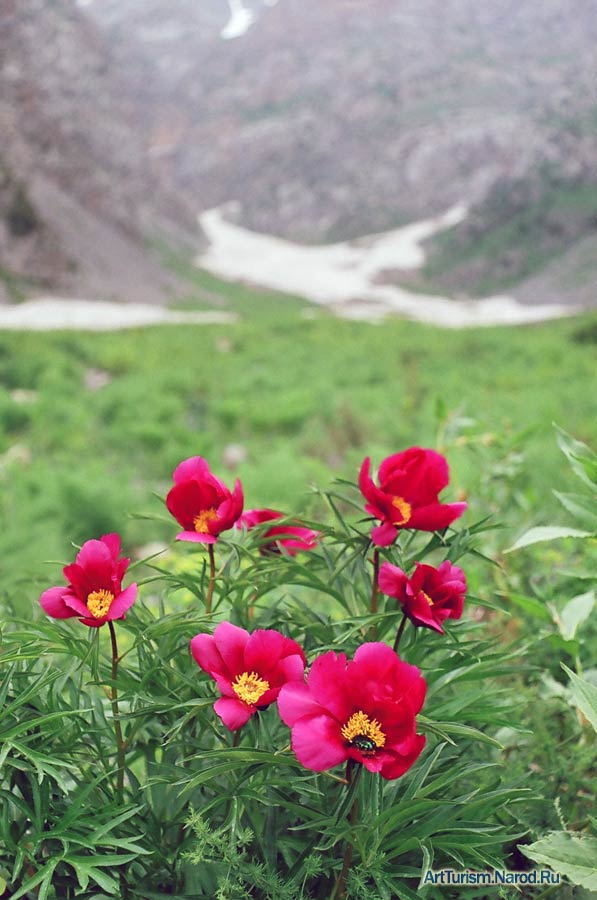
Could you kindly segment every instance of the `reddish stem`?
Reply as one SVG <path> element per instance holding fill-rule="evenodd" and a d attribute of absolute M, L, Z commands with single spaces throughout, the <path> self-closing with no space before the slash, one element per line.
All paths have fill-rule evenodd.
<path fill-rule="evenodd" d="M 370 603 L 370 611 L 372 615 L 376 614 L 378 610 L 378 606 L 379 588 L 378 584 L 379 566 L 379 549 L 376 548 L 373 556 L 373 579 Z M 375 624 L 371 628 L 370 636 L 372 640 L 375 640 L 377 632 L 377 628 Z"/>
<path fill-rule="evenodd" d="M 117 798 L 120 805 L 123 801 L 124 787 L 125 755 L 125 745 L 122 732 L 119 709 L 117 687 L 117 680 L 119 657 L 116 636 L 114 626 L 112 621 L 108 619 L 108 625 L 111 639 L 112 655 L 112 670 L 111 674 L 112 682 L 110 698 L 113 717 L 117 751 Z"/>
<path fill-rule="evenodd" d="M 393 647 L 394 651 L 397 651 L 406 625 L 407 619 L 406 613 L 403 613 L 403 617 L 397 632 L 395 641 Z"/>
<path fill-rule="evenodd" d="M 213 544 L 208 544 L 208 550 L 210 565 L 210 571 L 206 601 L 206 613 L 211 615 L 212 609 L 212 604 L 215 580 L 216 576 L 215 556 Z"/>

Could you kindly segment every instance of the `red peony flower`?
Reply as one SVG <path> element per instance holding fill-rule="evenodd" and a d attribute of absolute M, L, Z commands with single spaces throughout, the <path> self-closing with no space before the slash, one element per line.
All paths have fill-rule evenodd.
<path fill-rule="evenodd" d="M 92 627 L 99 627 L 109 620 L 122 619 L 137 597 L 137 584 L 132 584 L 122 591 L 121 583 L 130 562 L 128 558 L 119 558 L 121 543 L 119 535 L 112 533 L 103 536 L 98 540 L 90 540 L 84 543 L 76 558 L 75 563 L 65 567 L 62 572 L 69 583 L 64 587 L 54 587 L 47 590 L 40 596 L 40 604 L 47 614 L 56 618 L 68 618 L 78 616 L 83 623 Z"/>
<path fill-rule="evenodd" d="M 323 771 L 351 759 L 364 765 L 369 771 L 378 772 L 386 779 L 396 779 L 411 767 L 421 752 L 425 743 L 424 736 L 416 734 L 415 716 L 423 706 L 427 684 L 416 667 L 402 662 L 394 651 L 384 643 L 373 642 L 363 644 L 355 653 L 354 660 L 347 663 L 345 655 L 329 651 L 313 661 L 306 683 L 289 683 L 282 688 L 278 701 L 278 709 L 283 720 L 292 730 L 292 747 L 299 761 L 308 769 Z"/>
<path fill-rule="evenodd" d="M 176 535 L 176 539 L 211 544 L 216 543 L 218 534 L 232 527 L 241 514 L 244 500 L 241 483 L 237 479 L 232 493 L 210 470 L 207 461 L 198 456 L 185 460 L 178 465 L 173 474 L 174 486 L 167 495 L 166 504 L 169 511 L 185 530 Z"/>
<path fill-rule="evenodd" d="M 430 628 L 443 634 L 442 622 L 448 618 L 459 619 L 462 614 L 467 585 L 464 572 L 447 560 L 437 568 L 417 562 L 414 573 L 409 579 L 401 569 L 387 562 L 383 563 L 379 572 L 378 583 L 382 592 L 397 599 L 402 605 L 407 616 L 414 624 Z"/>
<path fill-rule="evenodd" d="M 217 625 L 213 635 L 203 634 L 196 635 L 190 642 L 192 655 L 199 666 L 215 680 L 222 696 L 214 705 L 214 709 L 225 725 L 232 731 L 239 729 L 260 709 L 264 708 L 276 700 L 282 686 L 288 682 L 302 681 L 304 677 L 305 657 L 303 651 L 296 642 L 274 630 L 257 630 L 251 634 L 227 621 Z"/>
<path fill-rule="evenodd" d="M 468 506 L 464 502 L 441 504 L 438 500 L 438 495 L 449 483 L 449 471 L 446 458 L 432 450 L 414 447 L 384 459 L 379 469 L 379 488 L 370 477 L 370 458 L 364 459 L 359 476 L 359 487 L 367 502 L 365 506 L 366 511 L 383 522 L 372 531 L 372 541 L 379 546 L 389 546 L 395 539 L 399 529 L 409 528 L 425 531 L 433 531 L 445 528 L 463 513 Z"/>
<path fill-rule="evenodd" d="M 263 533 L 264 542 L 261 548 L 261 553 L 280 552 L 279 547 L 282 546 L 289 555 L 294 556 L 298 551 L 315 549 L 319 536 L 319 532 L 304 527 L 291 525 L 272 526 Z M 263 523 L 283 518 L 285 514 L 269 509 L 254 509 L 245 511 L 236 524 L 238 528 L 245 526 L 249 530 Z"/>

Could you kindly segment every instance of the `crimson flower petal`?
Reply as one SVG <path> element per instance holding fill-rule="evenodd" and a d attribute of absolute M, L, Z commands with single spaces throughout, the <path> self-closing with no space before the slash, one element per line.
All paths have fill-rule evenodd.
<path fill-rule="evenodd" d="M 102 536 L 100 539 L 107 547 L 113 560 L 117 560 L 121 553 L 121 537 L 116 533 L 110 533 Z"/>
<path fill-rule="evenodd" d="M 381 770 L 380 774 L 384 778 L 390 780 L 396 779 L 405 773 L 415 762 L 421 753 L 426 743 L 426 739 L 424 735 L 416 735 L 413 749 L 406 755 L 394 754 L 392 761 L 386 763 Z"/>
<path fill-rule="evenodd" d="M 212 675 L 216 673 L 229 675 L 225 664 L 217 647 L 213 636 L 208 634 L 202 633 L 193 637 L 190 642 L 190 647 L 193 657 L 198 665 L 206 672 Z"/>
<path fill-rule="evenodd" d="M 408 583 L 408 579 L 405 573 L 398 567 L 388 562 L 384 562 L 380 568 L 378 579 L 378 586 L 383 593 L 396 599 L 403 600 L 406 596 L 406 590 Z"/>
<path fill-rule="evenodd" d="M 245 667 L 249 670 L 256 670 L 265 674 L 277 667 L 282 657 L 298 656 L 303 662 L 303 669 L 305 660 L 303 650 L 296 642 L 274 630 L 258 630 L 253 633 L 246 644 L 244 655 Z"/>
<path fill-rule="evenodd" d="M 344 654 L 337 655 L 334 651 L 328 651 L 314 660 L 309 673 L 307 681 L 310 690 L 315 700 L 322 706 L 326 708 L 340 721 L 347 719 L 352 709 L 351 704 L 346 692 L 346 658 Z"/>
<path fill-rule="evenodd" d="M 254 713 L 254 709 L 236 698 L 219 698 L 214 705 L 214 710 L 221 719 L 224 724 L 232 731 L 238 730 L 249 720 Z"/>
<path fill-rule="evenodd" d="M 137 583 L 132 583 L 116 597 L 110 606 L 107 616 L 107 619 L 114 620 L 123 618 L 127 610 L 132 606 L 136 599 L 138 591 Z"/>
<path fill-rule="evenodd" d="M 208 462 L 202 456 L 195 456 L 182 461 L 175 469 L 172 476 L 175 484 L 196 479 L 201 480 L 211 474 Z"/>
<path fill-rule="evenodd" d="M 120 557 L 121 541 L 119 534 L 109 532 L 99 540 L 92 539 L 84 543 L 76 557 L 76 562 L 64 567 L 63 572 L 68 584 L 63 588 L 51 588 L 40 596 L 40 604 L 48 614 L 56 618 L 80 617 L 82 623 L 92 627 L 99 627 L 109 620 L 121 618 L 136 599 L 137 585 L 131 585 L 123 591 L 121 587 L 122 579 L 131 560 Z"/>
<path fill-rule="evenodd" d="M 374 528 L 371 535 L 372 541 L 378 546 L 390 546 L 395 540 L 399 530 L 393 525 L 389 523 L 385 523 Z"/>
<path fill-rule="evenodd" d="M 346 760 L 348 756 L 338 722 L 326 715 L 305 717 L 296 722 L 292 730 L 292 748 L 297 758 L 303 766 L 317 772 L 323 771 L 337 765 Z"/>
<path fill-rule="evenodd" d="M 292 681 L 283 686 L 278 697 L 278 711 L 284 723 L 291 727 L 300 719 L 304 717 L 311 717 L 323 714 L 325 710 L 314 698 L 311 692 L 306 684 Z"/>
<path fill-rule="evenodd" d="M 55 618 L 69 618 L 78 614 L 72 608 L 65 603 L 64 598 L 68 591 L 67 587 L 53 587 L 43 592 L 40 598 L 40 603 L 44 611 L 48 615 Z"/>
<path fill-rule="evenodd" d="M 373 529 L 372 540 L 377 546 L 387 546 L 395 540 L 399 529 L 414 529 L 429 531 L 445 528 L 463 513 L 466 508 L 466 503 L 441 504 L 438 499 L 439 492 L 445 488 L 449 481 L 448 461 L 434 450 L 413 447 L 392 455 L 382 461 L 378 472 L 379 486 L 374 483 L 370 474 L 371 460 L 367 457 L 362 463 L 359 475 L 359 487 L 366 501 L 365 510 L 382 523 Z"/>
<path fill-rule="evenodd" d="M 193 531 L 184 531 L 178 533 L 175 537 L 176 540 L 198 543 L 211 544 L 215 544 L 217 541 L 217 537 L 210 534 L 200 533 Z"/>
<path fill-rule="evenodd" d="M 222 622 L 216 628 L 213 635 L 216 646 L 229 673 L 233 676 L 241 673 L 245 670 L 244 657 L 244 652 L 250 636 L 247 631 L 228 622 Z"/>
<path fill-rule="evenodd" d="M 422 592 L 418 592 L 408 601 L 408 612 L 414 623 L 419 624 L 429 627 L 439 633 L 443 633 L 443 628 L 438 620 L 437 613 L 424 596 Z"/>
<path fill-rule="evenodd" d="M 431 531 L 440 530 L 447 527 L 454 521 L 462 515 L 467 508 L 467 502 L 460 502 L 456 503 L 443 505 L 438 503 L 434 503 L 414 510 L 409 523 L 409 527 L 426 531 Z"/>

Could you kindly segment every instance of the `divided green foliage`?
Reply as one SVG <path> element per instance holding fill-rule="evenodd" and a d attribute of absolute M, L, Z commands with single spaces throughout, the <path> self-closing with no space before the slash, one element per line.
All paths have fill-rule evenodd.
<path fill-rule="evenodd" d="M 380 595 L 376 613 L 371 611 L 372 551 L 356 491 L 340 484 L 322 497 L 335 512 L 331 524 L 312 523 L 323 535 L 319 548 L 296 556 L 260 552 L 263 531 L 231 532 L 218 542 L 213 616 L 203 610 L 209 571 L 202 548 L 180 545 L 166 557 L 147 561 L 141 595 L 124 620 L 116 622 L 120 653 L 118 689 L 126 758 L 124 799 L 119 804 L 112 713 L 108 694 L 112 691 L 110 650 L 107 629 L 87 629 L 75 620 L 14 621 L 3 642 L 2 796 L 6 799 L 0 824 L 0 873 L 18 899 L 33 891 L 43 898 L 115 896 L 130 900 L 162 897 L 270 900 L 415 896 L 426 865 L 487 868 L 506 864 L 509 845 L 524 834 L 514 810 L 541 801 L 519 776 L 512 778 L 498 732 L 520 720 L 519 700 L 504 688 L 503 680 L 521 660 L 522 643 L 505 648 L 483 623 L 468 619 L 449 623 L 444 636 L 408 625 L 400 649 L 401 657 L 419 666 L 428 682 L 428 697 L 417 725 L 428 738 L 423 755 L 402 778 L 389 782 L 364 770 L 347 786 L 342 767 L 318 774 L 303 768 L 290 748 L 290 734 L 273 705 L 255 715 L 234 738 L 212 711 L 217 692 L 211 679 L 199 670 L 188 650 L 188 639 L 225 618 L 244 628 L 275 628 L 300 642 L 310 661 L 330 647 L 351 657 L 358 646 L 372 637 L 392 643 L 402 617 L 395 600 Z M 411 570 L 416 560 L 458 559 L 461 566 L 474 557 L 487 528 L 482 522 L 436 534 L 410 533 L 381 552 L 381 557 Z M 349 845 L 353 854 L 342 885 L 340 875 Z"/>
<path fill-rule="evenodd" d="M 2 601 L 9 610 L 0 655 L 0 876 L 14 896 L 98 898 L 330 898 L 348 840 L 354 855 L 345 886 L 349 900 L 451 896 L 443 889 L 417 887 L 427 866 L 523 867 L 516 845 L 536 844 L 561 828 L 588 846 L 593 808 L 594 747 L 588 738 L 597 643 L 593 598 L 595 541 L 541 542 L 504 557 L 500 551 L 531 526 L 554 528 L 562 504 L 573 529 L 594 534 L 594 460 L 586 446 L 597 438 L 593 413 L 594 348 L 573 339 L 579 323 L 559 322 L 537 327 L 449 333 L 402 321 L 379 326 L 337 321 L 298 302 L 228 286 L 199 272 L 188 305 L 200 305 L 199 293 L 213 292 L 242 314 L 236 326 L 157 329 L 108 335 L 22 334 L 0 337 L 0 436 Z M 381 554 L 410 571 L 416 561 L 449 558 L 466 570 L 469 586 L 466 620 L 449 623 L 444 637 L 407 628 L 399 652 L 424 672 L 430 691 L 418 725 L 428 741 L 424 754 L 401 780 L 385 784 L 364 772 L 349 795 L 340 770 L 318 776 L 301 768 L 289 747 L 289 733 L 271 707 L 245 726 L 238 747 L 213 712 L 214 686 L 189 657 L 188 639 L 226 617 L 245 628 L 278 628 L 303 644 L 309 661 L 328 648 L 350 654 L 372 631 L 391 644 L 401 619 L 392 601 L 382 600 L 376 614 L 370 612 L 371 556 L 361 499 L 349 483 L 365 453 L 375 460 L 415 442 L 450 452 L 451 499 L 466 493 L 470 512 L 446 535 L 407 538 Z M 228 443 L 242 444 L 249 457 L 237 466 L 250 506 L 267 505 L 311 517 L 326 539 L 315 553 L 294 557 L 259 555 L 256 538 L 231 531 L 220 544 L 213 618 L 203 612 L 209 572 L 205 553 L 177 546 L 137 570 L 142 596 L 117 628 L 122 657 L 118 680 L 126 754 L 125 799 L 118 804 L 107 629 L 92 634 L 76 621 L 49 621 L 33 614 L 40 591 L 61 579 L 55 560 L 73 558 L 71 544 L 117 529 L 128 549 L 172 537 L 173 525 L 151 492 L 166 494 L 171 470 L 182 457 L 201 453 L 223 473 L 222 449 Z M 559 438 L 574 469 L 568 478 L 548 424 L 554 419 L 583 439 Z M 327 483 L 330 468 L 342 476 L 329 492 L 304 486 Z M 562 660 L 582 678 L 583 688 L 563 675 Z M 361 812 L 358 825 L 347 819 L 354 797 Z M 507 529 L 494 529 L 496 515 Z"/>

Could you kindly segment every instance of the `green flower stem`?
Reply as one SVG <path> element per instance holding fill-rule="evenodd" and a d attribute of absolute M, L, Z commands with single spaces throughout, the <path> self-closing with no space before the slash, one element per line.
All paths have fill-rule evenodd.
<path fill-rule="evenodd" d="M 108 625 L 110 633 L 112 650 L 112 671 L 111 675 L 112 681 L 111 692 L 110 697 L 113 717 L 117 751 L 117 782 L 116 786 L 117 798 L 120 805 L 123 801 L 124 789 L 125 751 L 126 744 L 123 739 L 119 709 L 117 687 L 117 680 L 119 657 L 116 636 L 114 626 L 112 621 L 108 619 Z"/>
<path fill-rule="evenodd" d="M 379 563 L 379 551 L 376 547 L 373 557 L 373 580 L 370 607 L 371 614 L 377 613 L 378 607 L 378 600 L 379 590 L 378 585 Z"/>
<path fill-rule="evenodd" d="M 353 855 L 353 844 L 351 840 L 347 840 L 344 852 L 342 867 L 332 895 L 330 900 L 343 900 L 346 896 L 346 883 L 352 863 Z M 353 781 L 353 773 L 355 768 L 358 764 L 352 759 L 348 759 L 346 769 L 346 782 L 349 790 Z M 358 800 L 355 795 L 349 814 L 349 822 L 352 830 L 356 824 L 358 813 Z"/>
<path fill-rule="evenodd" d="M 406 625 L 407 619 L 406 613 L 403 613 L 403 617 L 397 632 L 395 641 L 393 647 L 394 651 L 397 651 Z"/>
<path fill-rule="evenodd" d="M 214 586 L 216 575 L 214 544 L 208 544 L 208 550 L 210 566 L 210 571 L 207 595 L 206 600 L 206 613 L 211 615 L 212 609 L 212 605 Z"/>
<path fill-rule="evenodd" d="M 372 615 L 376 614 L 378 610 L 379 587 L 378 586 L 379 564 L 379 549 L 376 548 L 373 555 L 373 574 L 372 589 L 370 603 L 370 611 Z M 370 639 L 375 640 L 377 632 L 377 628 L 376 625 L 372 625 L 370 633 Z"/>

